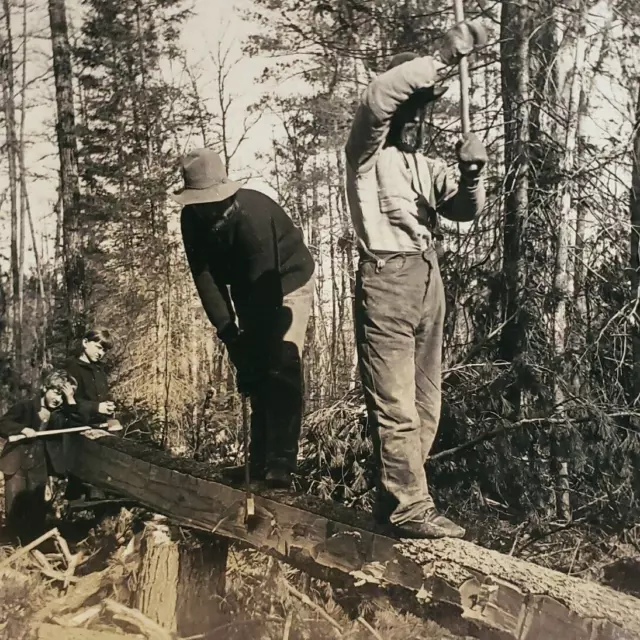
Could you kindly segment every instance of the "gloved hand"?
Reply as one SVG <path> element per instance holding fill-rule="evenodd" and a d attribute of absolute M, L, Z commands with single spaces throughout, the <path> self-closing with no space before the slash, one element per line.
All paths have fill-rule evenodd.
<path fill-rule="evenodd" d="M 440 50 L 442 62 L 446 65 L 452 65 L 456 63 L 463 57 L 468 55 L 478 48 L 486 45 L 488 40 L 486 30 L 479 21 L 467 21 L 465 20 L 448 30 L 445 34 Z"/>
<path fill-rule="evenodd" d="M 472 133 L 463 134 L 463 135 L 456 145 L 456 151 L 460 172 L 464 175 L 472 178 L 478 175 L 482 170 L 488 159 L 487 153 L 483 143 L 477 135 Z"/>

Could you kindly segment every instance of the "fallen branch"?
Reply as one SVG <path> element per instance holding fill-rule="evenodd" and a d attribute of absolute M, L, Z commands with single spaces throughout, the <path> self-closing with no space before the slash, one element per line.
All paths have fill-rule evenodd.
<path fill-rule="evenodd" d="M 361 624 L 361 625 L 371 633 L 376 640 L 383 640 L 383 639 L 377 631 L 361 616 L 356 620 Z"/>
<path fill-rule="evenodd" d="M 83 558 L 83 552 L 78 552 L 72 556 L 66 571 L 64 575 L 64 588 L 66 589 L 71 581 L 77 581 L 74 575 L 75 571 L 77 567 L 81 562 Z"/>
<path fill-rule="evenodd" d="M 452 456 L 474 447 L 483 442 L 525 425 L 541 423 L 553 424 L 582 423 L 597 418 L 591 415 L 577 418 L 554 417 L 552 416 L 529 418 L 525 418 L 502 426 L 485 433 L 467 442 L 452 448 L 433 454 L 426 459 L 429 461 L 433 461 Z M 624 417 L 636 417 L 640 418 L 640 414 L 636 412 L 620 411 L 597 417 L 602 418 L 614 419 Z M 640 433 L 636 430 L 628 429 L 631 433 Z"/>
<path fill-rule="evenodd" d="M 57 570 L 50 564 L 45 555 L 36 549 L 35 549 L 30 553 L 36 561 L 38 568 L 41 572 L 45 576 L 63 583 L 65 588 L 67 588 L 69 582 L 77 582 L 78 578 L 72 576 L 68 576 L 64 573 Z"/>
<path fill-rule="evenodd" d="M 73 562 L 73 556 L 70 551 L 69 547 L 66 541 L 58 531 L 55 535 L 56 546 L 57 545 L 65 560 L 67 567 Z"/>
<path fill-rule="evenodd" d="M 79 627 L 87 624 L 99 615 L 103 609 L 102 605 L 96 605 L 85 609 L 77 613 L 68 615 L 63 617 L 57 617 L 53 618 L 54 622 L 59 625 L 72 628 L 75 627 Z"/>
<path fill-rule="evenodd" d="M 289 637 L 292 624 L 292 613 L 293 612 L 289 611 L 285 623 L 282 640 L 289 640 Z"/>
<path fill-rule="evenodd" d="M 18 549 L 8 558 L 0 563 L 0 570 L 23 557 L 42 543 L 51 538 L 59 535 L 58 528 L 53 528 L 30 543 Z"/>
<path fill-rule="evenodd" d="M 343 632 L 341 625 L 328 613 L 320 606 L 312 601 L 308 596 L 299 591 L 287 581 L 283 580 L 286 588 L 290 593 L 302 602 L 313 609 L 332 625 L 335 629 L 341 633 Z"/>
<path fill-rule="evenodd" d="M 107 598 L 103 603 L 104 609 L 117 618 L 134 625 L 144 634 L 153 640 L 174 640 L 175 636 L 155 622 L 139 611 L 126 606 L 111 599 Z"/>
<path fill-rule="evenodd" d="M 111 566 L 104 570 L 92 573 L 79 579 L 73 589 L 66 594 L 52 601 L 34 614 L 35 621 L 44 621 L 54 616 L 69 610 L 76 610 L 82 607 L 87 600 L 98 593 L 106 586 L 115 584 L 122 580 L 132 568 L 121 564 Z"/>

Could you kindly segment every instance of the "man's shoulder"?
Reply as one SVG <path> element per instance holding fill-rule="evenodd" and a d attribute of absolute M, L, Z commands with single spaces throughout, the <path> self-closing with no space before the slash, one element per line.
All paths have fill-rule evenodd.
<path fill-rule="evenodd" d="M 67 360 L 63 367 L 69 374 L 73 371 L 77 371 L 82 369 L 82 364 L 77 357 L 72 357 Z"/>
<path fill-rule="evenodd" d="M 28 416 L 33 411 L 35 406 L 40 404 L 40 398 L 38 394 L 30 397 L 21 399 L 12 404 L 4 415 L 15 419 L 19 419 Z"/>
<path fill-rule="evenodd" d="M 237 193 L 237 200 L 240 205 L 246 207 L 248 212 L 250 212 L 252 207 L 264 207 L 266 206 L 276 208 L 281 208 L 276 201 L 266 194 L 258 190 L 242 187 Z"/>

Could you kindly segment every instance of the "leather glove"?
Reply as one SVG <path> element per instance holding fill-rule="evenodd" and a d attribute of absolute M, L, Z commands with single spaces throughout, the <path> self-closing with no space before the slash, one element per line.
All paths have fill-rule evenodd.
<path fill-rule="evenodd" d="M 458 161 L 460 172 L 464 175 L 470 177 L 475 177 L 481 172 L 488 159 L 487 153 L 484 144 L 476 134 L 469 133 L 463 135 L 456 145 L 456 154 Z"/>
<path fill-rule="evenodd" d="M 447 65 L 452 65 L 456 63 L 463 57 L 468 55 L 478 48 L 485 46 L 488 40 L 486 30 L 479 21 L 463 21 L 450 29 L 446 32 L 440 50 L 442 62 Z"/>

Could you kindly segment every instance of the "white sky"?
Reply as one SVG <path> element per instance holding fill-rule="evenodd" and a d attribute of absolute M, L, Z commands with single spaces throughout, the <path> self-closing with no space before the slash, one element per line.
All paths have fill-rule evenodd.
<path fill-rule="evenodd" d="M 250 6 L 250 0 L 192 0 L 193 16 L 184 24 L 181 41 L 189 62 L 200 77 L 199 90 L 203 99 L 212 99 L 215 91 L 214 70 L 211 54 L 221 41 L 225 47 L 230 47 L 230 60 L 240 60 L 229 78 L 229 89 L 235 101 L 231 114 L 231 138 L 236 137 L 245 117 L 247 106 L 258 99 L 262 89 L 257 88 L 256 80 L 269 60 L 242 58 L 241 46 L 253 27 L 241 20 L 238 10 Z M 52 78 L 50 82 L 36 82 L 30 90 L 28 100 L 30 107 L 26 116 L 27 134 L 31 141 L 26 153 L 25 161 L 29 175 L 28 190 L 37 236 L 53 238 L 55 231 L 54 207 L 56 200 L 58 162 L 54 123 L 55 117 L 55 95 Z M 231 167 L 234 178 L 252 176 L 247 182 L 248 186 L 274 194 L 263 177 L 266 168 L 255 159 L 256 152 L 268 150 L 278 124 L 277 119 L 265 115 L 252 131 L 250 138 L 241 148 Z M 33 35 L 29 45 L 28 78 L 37 79 L 50 64 L 51 50 L 46 0 L 39 0 L 29 14 L 29 30 Z M 0 266 L 6 274 L 10 235 L 9 219 L 10 213 L 6 192 L 7 185 L 6 164 L 0 168 Z M 68 20 L 75 26 L 80 24 L 80 0 L 67 0 Z M 22 17 L 19 9 L 12 14 L 14 39 L 19 43 L 22 33 Z M 27 225 L 26 234 L 26 265 L 28 269 L 33 263 L 32 243 Z M 51 244 L 39 239 L 39 248 L 46 260 Z M 196 141 L 185 140 L 185 151 L 195 146 Z M 19 64 L 22 55 L 19 51 L 14 63 Z M 4 139 L 4 129 L 0 134 L 0 139 Z"/>

